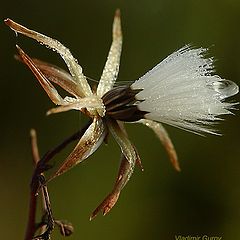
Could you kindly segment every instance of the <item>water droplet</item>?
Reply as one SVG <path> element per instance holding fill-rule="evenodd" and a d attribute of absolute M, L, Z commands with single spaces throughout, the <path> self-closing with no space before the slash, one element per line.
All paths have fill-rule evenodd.
<path fill-rule="evenodd" d="M 212 82 L 210 85 L 212 88 L 214 90 L 220 94 L 220 99 L 223 99 L 234 95 L 238 93 L 239 92 L 239 88 L 237 84 L 229 80 L 220 80 L 222 81 Z"/>

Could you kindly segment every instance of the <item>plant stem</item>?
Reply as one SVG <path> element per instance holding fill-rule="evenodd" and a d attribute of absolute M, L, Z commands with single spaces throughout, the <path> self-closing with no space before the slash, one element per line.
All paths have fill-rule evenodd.
<path fill-rule="evenodd" d="M 30 132 L 32 155 L 35 167 L 32 177 L 31 186 L 29 205 L 28 221 L 25 234 L 25 240 L 32 240 L 36 231 L 36 223 L 35 219 L 36 217 L 37 201 L 38 193 L 39 186 L 42 186 L 43 205 L 43 209 L 46 209 L 49 214 L 50 222 L 52 222 L 53 218 L 51 213 L 50 204 L 48 193 L 46 185 L 42 185 L 42 182 L 40 181 L 41 177 L 44 177 L 43 172 L 47 170 L 47 165 L 50 160 L 58 153 L 62 150 L 70 143 L 81 138 L 91 122 L 89 121 L 83 128 L 72 135 L 66 139 L 61 143 L 49 151 L 40 159 L 38 148 L 36 131 L 33 128 Z"/>
<path fill-rule="evenodd" d="M 26 231 L 25 236 L 25 240 L 29 240 L 33 238 L 35 231 L 35 222 L 37 203 L 37 195 L 31 191 L 30 194 L 29 211 L 28 218 L 28 222 Z M 30 137 L 32 153 L 33 160 L 35 167 L 40 159 L 38 150 L 37 141 L 36 131 L 33 129 L 31 129 L 30 133 Z"/>

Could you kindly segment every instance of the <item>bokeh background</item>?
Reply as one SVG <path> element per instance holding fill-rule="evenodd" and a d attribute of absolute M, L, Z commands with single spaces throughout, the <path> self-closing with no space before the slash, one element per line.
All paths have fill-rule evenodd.
<path fill-rule="evenodd" d="M 119 80 L 135 80 L 175 50 L 188 43 L 198 46 L 210 47 L 210 54 L 216 57 L 216 67 L 218 74 L 224 78 L 233 80 L 240 85 L 240 33 L 239 29 L 240 19 L 240 0 L 184 0 L 180 1 L 174 0 L 84 1 L 80 0 L 56 1 L 37 1 L 23 0 L 21 1 L 2 1 L 0 9 L 0 59 L 1 79 L 0 83 L 1 93 L 0 98 L 1 106 L 0 183 L 0 232 L 1 239 L 23 239 L 27 218 L 29 185 L 32 169 L 31 154 L 29 142 L 29 131 L 33 126 L 38 132 L 40 150 L 42 154 L 82 126 L 86 120 L 76 112 L 69 112 L 46 117 L 45 112 L 53 105 L 27 68 L 13 59 L 16 52 L 15 46 L 16 42 L 31 56 L 65 67 L 63 62 L 57 54 L 31 40 L 21 36 L 18 37 L 4 25 L 3 19 L 9 17 L 31 28 L 58 39 L 68 47 L 83 67 L 85 75 L 95 79 L 100 77 L 111 42 L 111 27 L 115 8 L 121 8 L 124 41 Z M 143 173 L 137 168 L 131 180 L 122 193 L 119 201 L 110 214 L 104 217 L 100 215 L 93 221 L 89 221 L 90 213 L 102 200 L 111 189 L 118 169 L 120 151 L 115 142 L 110 139 L 109 144 L 100 148 L 96 153 L 85 162 L 49 184 L 51 200 L 55 218 L 71 220 L 75 227 L 75 234 L 68 239 L 113 239 L 117 240 L 140 239 L 157 239 L 170 240 L 175 239 L 175 235 L 208 236 L 219 236 L 227 240 L 240 239 L 240 182 L 239 178 L 240 168 L 240 122 L 239 111 L 235 111 L 236 116 L 227 116 L 218 128 L 225 134 L 221 137 L 214 136 L 200 137 L 171 127 L 167 127 L 177 150 L 182 169 L 181 173 L 175 172 L 168 160 L 166 153 L 152 132 L 143 126 L 137 125 L 127 125 L 129 136 L 137 147 L 142 159 L 145 169 Z M 55 162 L 62 161 L 75 145 L 71 145 L 55 158 Z M 52 239 L 64 239 L 56 230 Z M 234 98 L 240 102 L 239 95 Z"/>

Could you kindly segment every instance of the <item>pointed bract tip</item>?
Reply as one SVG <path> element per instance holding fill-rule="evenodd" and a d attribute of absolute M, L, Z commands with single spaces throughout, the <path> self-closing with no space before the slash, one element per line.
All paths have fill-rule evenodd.
<path fill-rule="evenodd" d="M 139 158 L 136 163 L 138 167 L 139 167 L 142 172 L 144 171 L 144 168 L 140 159 L 141 158 Z"/>
<path fill-rule="evenodd" d="M 9 24 L 12 20 L 10 18 L 6 18 L 5 20 L 4 18 L 4 23 L 9 26 Z"/>
<path fill-rule="evenodd" d="M 120 9 L 116 9 L 114 18 L 120 18 L 121 16 L 121 14 Z"/>
<path fill-rule="evenodd" d="M 24 52 L 19 45 L 15 44 L 17 45 L 15 45 L 20 55 L 25 54 Z"/>
<path fill-rule="evenodd" d="M 181 172 L 181 170 L 180 166 L 175 166 L 175 170 L 178 172 Z"/>
<path fill-rule="evenodd" d="M 46 113 L 46 116 L 48 116 L 52 114 L 51 108 L 50 111 L 49 109 Z"/>
<path fill-rule="evenodd" d="M 90 217 L 89 220 L 92 221 L 96 216 L 97 215 L 93 213 Z"/>
<path fill-rule="evenodd" d="M 89 219 L 91 221 L 96 217 L 98 213 L 102 210 L 102 214 L 103 216 L 107 215 L 110 211 L 112 207 L 107 207 L 102 209 L 98 208 L 92 213 L 92 214 Z"/>
<path fill-rule="evenodd" d="M 31 130 L 30 128 L 30 136 L 31 138 L 36 137 L 36 130 L 32 128 Z"/>
<path fill-rule="evenodd" d="M 26 54 L 25 53 L 21 48 L 21 47 L 16 44 L 17 52 L 18 50 L 19 55 L 17 59 L 18 60 L 23 60 L 23 58 L 26 58 Z"/>
<path fill-rule="evenodd" d="M 177 172 L 181 172 L 181 170 L 178 159 L 176 158 L 178 157 L 173 157 L 175 158 L 170 158 L 170 160 L 174 168 Z"/>
<path fill-rule="evenodd" d="M 181 172 L 181 170 L 178 159 L 176 158 L 178 157 L 172 157 L 171 155 L 170 160 L 170 161 L 173 167 L 177 172 Z"/>
<path fill-rule="evenodd" d="M 13 27 L 14 24 L 16 24 L 12 19 L 8 18 L 6 18 L 5 20 L 4 18 L 4 23 L 13 30 L 14 30 Z"/>
<path fill-rule="evenodd" d="M 103 209 L 103 213 L 102 211 L 103 216 L 104 216 L 110 212 L 111 208 L 107 208 Z"/>

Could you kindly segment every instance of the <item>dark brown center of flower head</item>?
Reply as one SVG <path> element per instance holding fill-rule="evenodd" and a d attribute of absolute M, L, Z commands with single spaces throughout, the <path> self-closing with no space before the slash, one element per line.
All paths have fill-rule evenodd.
<path fill-rule="evenodd" d="M 117 120 L 119 120 L 127 122 L 132 122 L 137 121 L 144 118 L 144 115 L 148 112 L 142 111 L 140 111 L 137 106 L 137 103 L 140 101 L 135 98 L 136 94 L 143 90 L 141 89 L 133 90 L 130 86 L 124 85 L 123 86 L 119 86 L 114 88 L 106 93 L 102 98 L 104 104 L 106 109 L 106 115 Z"/>

